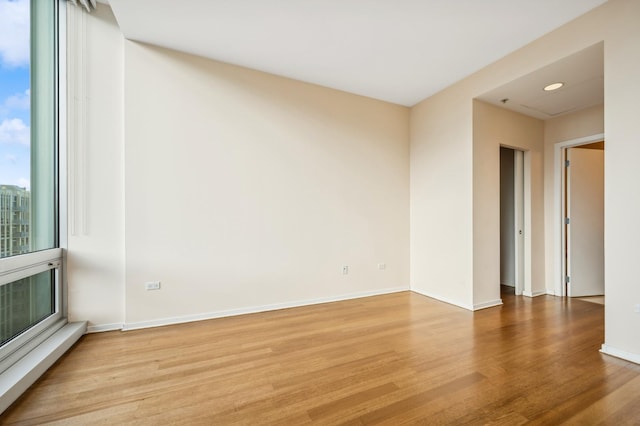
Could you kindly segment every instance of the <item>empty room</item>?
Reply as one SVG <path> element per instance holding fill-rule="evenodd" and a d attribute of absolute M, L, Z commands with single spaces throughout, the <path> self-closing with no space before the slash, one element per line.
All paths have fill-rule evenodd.
<path fill-rule="evenodd" d="M 0 424 L 563 424 L 637 424 L 640 414 L 640 315 L 639 254 L 640 168 L 631 163 L 640 157 L 640 125 L 635 108 L 640 95 L 640 0 L 500 0 L 300 1 L 158 0 L 0 0 Z"/>

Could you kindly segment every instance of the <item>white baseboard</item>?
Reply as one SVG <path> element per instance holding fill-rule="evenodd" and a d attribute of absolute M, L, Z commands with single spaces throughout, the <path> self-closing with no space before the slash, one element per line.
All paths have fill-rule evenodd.
<path fill-rule="evenodd" d="M 438 296 L 422 291 L 412 289 L 411 291 L 436 300 L 452 305 L 468 310 L 473 311 L 479 310 L 502 305 L 503 303 L 501 299 L 492 300 L 472 305 L 462 304 L 458 302 L 444 297 Z"/>
<path fill-rule="evenodd" d="M 545 289 L 546 290 L 531 292 L 523 292 L 523 295 L 529 297 L 537 297 L 539 296 L 548 294 L 547 290 Z"/>
<path fill-rule="evenodd" d="M 111 331 L 122 330 L 123 328 L 123 324 L 121 323 L 115 323 L 111 324 L 91 325 L 87 327 L 87 333 L 93 333 Z"/>
<path fill-rule="evenodd" d="M 636 354 L 617 349 L 606 344 L 602 344 L 600 351 L 601 353 L 632 362 L 636 364 L 640 364 L 640 354 Z"/>
<path fill-rule="evenodd" d="M 496 299 L 496 300 L 484 302 L 477 304 L 473 304 L 473 309 L 474 311 L 488 308 L 502 305 L 503 303 L 501 299 Z"/>
<path fill-rule="evenodd" d="M 402 286 L 391 288 L 359 292 L 323 298 L 311 299 L 274 304 L 257 306 L 205 313 L 199 314 L 165 318 L 155 320 L 127 323 L 123 324 L 122 330 L 132 330 L 198 321 L 240 315 L 284 309 L 339 301 L 373 296 L 400 292 L 409 290 L 409 286 Z"/>
<path fill-rule="evenodd" d="M 456 301 L 443 297 L 435 295 L 422 291 L 414 289 L 411 289 L 411 291 L 416 293 L 448 304 L 468 310 L 473 311 L 474 309 L 472 305 L 470 305 L 462 304 Z"/>

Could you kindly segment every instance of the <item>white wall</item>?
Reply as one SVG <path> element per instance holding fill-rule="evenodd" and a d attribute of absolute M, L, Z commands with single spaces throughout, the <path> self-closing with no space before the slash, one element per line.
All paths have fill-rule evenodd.
<path fill-rule="evenodd" d="M 71 80 L 81 80 L 83 72 L 77 61 L 71 60 L 68 67 L 71 95 L 68 100 L 70 113 L 69 122 L 75 127 L 69 130 L 68 180 L 69 206 L 67 269 L 69 320 L 89 320 L 89 330 L 120 328 L 124 318 L 124 156 L 123 133 L 123 38 L 109 7 L 102 5 L 92 14 L 83 13 L 80 8 L 68 7 L 68 28 L 71 40 L 76 39 L 81 47 L 83 36 L 89 48 L 85 53 L 86 68 L 84 72 L 86 83 L 82 104 L 73 98 L 79 89 L 78 84 L 72 86 Z M 84 108 L 87 116 L 74 115 L 74 107 Z M 71 46 L 70 60 L 80 53 Z M 86 133 L 80 133 L 83 126 Z"/>
<path fill-rule="evenodd" d="M 408 289 L 408 127 L 409 109 L 168 50 L 126 41 L 125 48 L 126 290 L 126 327 L 136 327 L 312 301 Z M 145 281 L 161 280 L 161 291 L 144 291 Z M 341 266 L 349 265 L 349 274 L 343 276 Z M 378 269 L 378 263 L 386 263 L 386 270 Z"/>

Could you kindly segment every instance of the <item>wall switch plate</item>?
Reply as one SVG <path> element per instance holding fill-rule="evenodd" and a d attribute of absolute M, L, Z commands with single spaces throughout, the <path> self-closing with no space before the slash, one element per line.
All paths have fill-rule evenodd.
<path fill-rule="evenodd" d="M 634 308 L 634 312 L 636 313 L 640 313 L 640 304 L 635 304 Z"/>
<path fill-rule="evenodd" d="M 349 272 L 349 266 L 345 265 L 342 268 L 342 273 L 343 275 L 347 275 Z"/>
<path fill-rule="evenodd" d="M 148 290 L 158 290 L 161 288 L 161 284 L 160 281 L 153 281 L 145 283 L 145 289 Z"/>
<path fill-rule="evenodd" d="M 378 265 L 378 269 L 381 270 L 385 270 L 386 268 L 386 264 L 384 263 L 379 263 Z"/>

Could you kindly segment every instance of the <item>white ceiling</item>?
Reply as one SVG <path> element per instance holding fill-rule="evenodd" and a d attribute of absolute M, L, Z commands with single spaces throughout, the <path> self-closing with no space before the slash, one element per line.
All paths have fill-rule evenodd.
<path fill-rule="evenodd" d="M 479 99 L 492 104 L 544 120 L 592 106 L 604 103 L 604 44 L 601 42 L 529 74 L 519 78 L 478 97 Z M 543 87 L 555 82 L 561 82 L 565 85 L 557 90 L 550 92 L 544 92 Z"/>
<path fill-rule="evenodd" d="M 411 106 L 606 1 L 602 0 L 182 0 L 109 0 L 123 34 L 127 38 L 202 56 L 221 61 L 407 106 Z"/>

